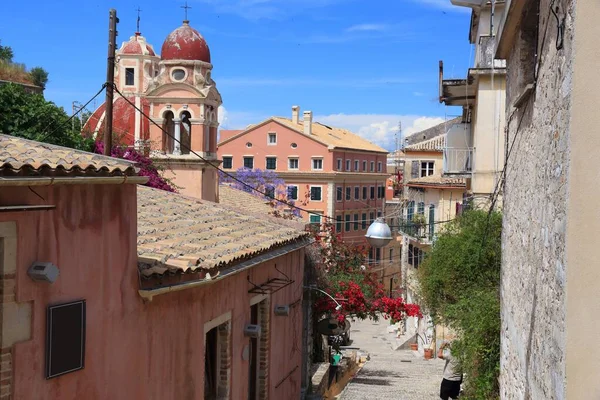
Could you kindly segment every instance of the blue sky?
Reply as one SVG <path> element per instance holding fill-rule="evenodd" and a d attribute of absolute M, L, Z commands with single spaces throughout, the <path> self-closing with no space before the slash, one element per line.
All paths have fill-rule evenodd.
<path fill-rule="evenodd" d="M 213 77 L 223 97 L 222 128 L 240 128 L 273 115 L 290 116 L 292 105 L 300 105 L 301 111 L 312 110 L 316 119 L 324 123 L 348 128 L 387 148 L 392 148 L 398 121 L 402 121 L 405 134 L 426 128 L 459 111 L 438 104 L 438 60 L 444 60 L 446 76 L 464 77 L 472 56 L 467 37 L 470 17 L 468 10 L 450 5 L 450 0 L 376 0 L 369 2 L 354 0 L 188 0 L 190 24 L 202 33 L 209 45 L 213 64 Z M 87 102 L 105 81 L 106 67 L 108 9 L 116 7 L 120 21 L 118 43 L 125 41 L 135 32 L 137 6 L 141 8 L 141 32 L 158 53 L 165 37 L 182 23 L 184 2 L 177 0 L 124 1 L 64 0 L 60 2 L 33 0 L 26 5 L 16 2 L 2 2 L 0 33 L 1 44 L 13 47 L 15 61 L 25 63 L 28 67 L 41 66 L 48 70 L 50 81 L 45 92 L 46 98 L 70 110 L 72 101 Z"/>

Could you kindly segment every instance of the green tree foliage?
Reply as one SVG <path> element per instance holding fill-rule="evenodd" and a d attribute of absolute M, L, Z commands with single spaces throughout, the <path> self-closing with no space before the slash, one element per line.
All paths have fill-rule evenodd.
<path fill-rule="evenodd" d="M 499 387 L 498 383 L 500 350 L 500 300 L 499 296 L 500 276 L 502 215 L 496 212 L 489 214 L 484 211 L 475 210 L 466 212 L 459 218 L 448 225 L 438 238 L 419 270 L 419 279 L 423 300 L 433 318 L 455 329 L 460 337 L 453 345 L 453 351 L 460 357 L 466 378 L 465 387 L 465 399 L 499 399 Z"/>
<path fill-rule="evenodd" d="M 69 117 L 63 109 L 52 102 L 45 100 L 42 94 L 34 94 L 25 92 L 21 86 L 13 84 L 0 85 L 0 133 L 12 135 L 34 140 L 87 151 L 93 151 L 93 139 L 82 137 L 80 120 L 69 121 Z"/>
<path fill-rule="evenodd" d="M 12 48 L 8 46 L 4 46 L 0 44 L 0 61 L 8 63 L 11 63 L 12 61 L 13 56 L 13 52 Z"/>
<path fill-rule="evenodd" d="M 40 67 L 35 67 L 31 69 L 29 73 L 32 79 L 34 85 L 41 87 L 44 90 L 48 81 L 48 72 L 42 68 Z"/>

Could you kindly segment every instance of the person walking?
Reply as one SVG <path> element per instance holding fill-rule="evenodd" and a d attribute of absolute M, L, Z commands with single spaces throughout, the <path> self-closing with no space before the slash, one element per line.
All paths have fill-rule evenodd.
<path fill-rule="evenodd" d="M 450 342 L 445 342 L 440 346 L 437 357 L 446 361 L 443 374 L 440 391 L 440 396 L 441 400 L 456 399 L 459 397 L 461 383 L 463 379 L 463 375 L 456 357 L 452 354 Z"/>

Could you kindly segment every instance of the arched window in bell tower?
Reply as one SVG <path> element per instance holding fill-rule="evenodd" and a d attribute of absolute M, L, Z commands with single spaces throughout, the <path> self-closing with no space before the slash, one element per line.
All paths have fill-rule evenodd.
<path fill-rule="evenodd" d="M 181 150 L 182 154 L 189 154 L 191 146 L 191 137 L 192 131 L 191 133 L 192 125 L 190 119 L 191 119 L 191 115 L 189 111 L 184 111 L 180 114 L 181 122 Z"/>
<path fill-rule="evenodd" d="M 174 147 L 174 143 L 173 139 L 174 135 L 174 125 L 173 118 L 174 120 L 174 115 L 172 111 L 165 111 L 163 114 L 163 124 L 162 129 L 163 127 L 162 140 L 162 151 L 167 154 L 173 153 Z M 168 136 L 164 131 L 169 132 Z"/>

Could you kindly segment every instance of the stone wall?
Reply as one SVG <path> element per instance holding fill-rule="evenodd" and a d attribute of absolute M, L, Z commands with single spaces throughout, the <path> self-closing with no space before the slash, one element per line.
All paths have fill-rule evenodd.
<path fill-rule="evenodd" d="M 561 1 L 561 13 L 566 15 L 566 30 L 563 50 L 556 50 L 557 27 L 555 17 L 549 11 L 551 0 L 540 0 L 539 27 L 537 23 L 537 2 L 529 1 L 529 17 L 524 16 L 507 64 L 507 168 L 504 192 L 504 206 L 501 301 L 502 308 L 501 395 L 503 399 L 565 399 L 565 251 L 567 176 L 569 166 L 570 98 L 572 74 L 573 0 Z M 516 111 L 514 107 L 515 100 L 520 97 L 527 83 L 533 83 L 537 74 L 537 82 L 531 95 Z M 535 71 L 536 42 L 540 53 L 539 70 Z"/>

